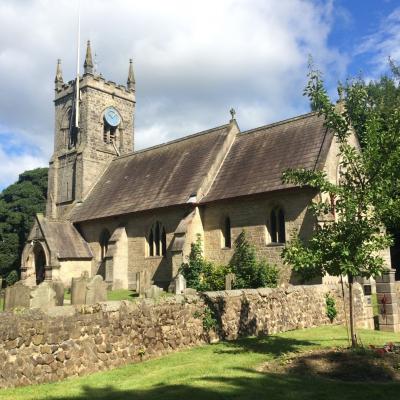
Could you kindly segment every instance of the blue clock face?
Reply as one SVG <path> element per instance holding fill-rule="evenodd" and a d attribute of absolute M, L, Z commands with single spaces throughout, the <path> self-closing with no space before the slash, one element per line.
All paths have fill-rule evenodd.
<path fill-rule="evenodd" d="M 115 108 L 111 107 L 110 107 L 106 109 L 104 116 L 105 119 L 108 124 L 113 127 L 117 127 L 120 124 L 121 120 L 120 116 Z"/>

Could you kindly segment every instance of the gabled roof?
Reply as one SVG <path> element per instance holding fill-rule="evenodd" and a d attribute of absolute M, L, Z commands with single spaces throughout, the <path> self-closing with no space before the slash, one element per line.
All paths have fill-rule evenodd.
<path fill-rule="evenodd" d="M 333 137 L 324 125 L 324 119 L 314 112 L 232 136 L 234 126 L 229 124 L 157 146 L 116 158 L 110 165 L 83 203 L 76 205 L 71 214 L 71 221 L 78 222 L 187 203 L 189 199 L 202 203 L 290 188 L 295 186 L 282 183 L 282 173 L 290 168 L 321 169 L 324 165 Z"/>
<path fill-rule="evenodd" d="M 91 259 L 93 256 L 89 246 L 84 240 L 71 222 L 65 221 L 50 221 L 41 214 L 37 214 L 36 220 L 44 239 L 46 242 L 52 254 L 59 259 Z M 27 240 L 37 239 L 37 230 L 34 226 Z"/>
<path fill-rule="evenodd" d="M 219 172 L 208 194 L 202 199 L 201 203 L 236 197 L 285 189 L 294 186 L 282 183 L 282 175 L 284 171 L 290 168 L 321 169 L 324 165 L 333 136 L 324 125 L 324 119 L 313 113 L 305 115 L 238 134 L 236 139 Z"/>
<path fill-rule="evenodd" d="M 71 220 L 76 222 L 118 215 L 174 205 L 179 205 L 187 203 L 191 195 L 195 196 L 209 178 L 209 172 L 224 147 L 228 136 L 232 128 L 231 124 L 222 126 L 161 145 L 116 158 L 110 165 L 83 203 L 76 205 L 71 214 Z"/>

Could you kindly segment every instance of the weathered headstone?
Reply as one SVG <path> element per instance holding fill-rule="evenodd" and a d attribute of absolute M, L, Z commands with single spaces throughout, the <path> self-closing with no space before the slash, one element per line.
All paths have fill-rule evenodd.
<path fill-rule="evenodd" d="M 107 284 L 99 274 L 90 279 L 86 286 L 86 299 L 85 304 L 95 304 L 95 303 L 107 301 Z"/>
<path fill-rule="evenodd" d="M 54 280 L 49 282 L 56 293 L 56 305 L 58 306 L 62 306 L 64 303 L 64 285 L 62 281 L 60 280 Z"/>
<path fill-rule="evenodd" d="M 11 310 L 17 307 L 23 307 L 30 308 L 30 296 L 31 288 L 23 284 L 21 280 L 13 285 L 9 286 L 5 289 L 4 310 L 7 311 Z"/>
<path fill-rule="evenodd" d="M 234 273 L 228 273 L 225 277 L 225 290 L 232 290 L 232 287 L 236 277 Z"/>
<path fill-rule="evenodd" d="M 381 330 L 395 332 L 400 332 L 400 306 L 395 284 L 395 270 L 391 269 L 384 271 L 381 277 L 376 277 L 376 287 L 379 309 L 379 329 Z"/>
<path fill-rule="evenodd" d="M 72 278 L 71 289 L 71 303 L 72 305 L 85 304 L 86 300 L 86 287 L 88 283 L 89 279 L 87 273 L 83 273 L 81 277 L 77 278 Z"/>
<path fill-rule="evenodd" d="M 136 293 L 141 294 L 141 276 L 140 272 L 138 272 L 135 274 L 136 282 Z"/>
<path fill-rule="evenodd" d="M 0 298 L 1 300 L 4 296 L 4 293 L 2 289 L 2 278 L 0 275 Z M 0 310 L 0 312 L 4 310 L 2 309 L 4 306 L 4 300 L 3 302 L 3 306 Z"/>
<path fill-rule="evenodd" d="M 182 274 L 178 274 L 174 281 L 175 281 L 175 294 L 183 294 L 186 288 L 186 280 Z"/>
<path fill-rule="evenodd" d="M 160 296 L 163 292 L 163 289 L 155 285 L 151 285 L 151 287 L 145 291 L 145 297 L 148 298 L 156 299 L 160 297 Z"/>
<path fill-rule="evenodd" d="M 30 308 L 39 308 L 44 309 L 42 308 L 52 307 L 57 305 L 57 299 L 56 292 L 53 288 L 50 282 L 45 281 L 30 291 Z"/>
<path fill-rule="evenodd" d="M 191 288 L 187 288 L 184 290 L 184 294 L 187 295 L 196 295 L 197 293 L 196 289 Z"/>

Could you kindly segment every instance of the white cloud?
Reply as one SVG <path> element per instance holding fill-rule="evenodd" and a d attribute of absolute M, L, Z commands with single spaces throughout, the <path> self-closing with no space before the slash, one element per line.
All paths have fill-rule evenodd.
<path fill-rule="evenodd" d="M 137 88 L 137 105 L 135 141 L 140 148 L 225 123 L 230 119 L 229 110 L 232 106 L 236 108 L 239 125 L 244 129 L 308 111 L 307 100 L 301 97 L 306 78 L 307 54 L 312 54 L 319 67 L 328 72 L 327 81 L 335 82 L 345 74 L 347 57 L 329 46 L 327 40 L 333 21 L 333 1 L 287 0 L 278 2 L 274 0 L 168 0 L 112 0 L 82 0 L 82 49 L 85 38 L 90 38 L 99 63 L 99 70 L 107 79 L 125 83 L 129 58 L 134 57 Z M 69 0 L 3 0 L 0 4 L 0 75 L 2 82 L 2 95 L 0 99 L 0 124 L 26 144 L 38 148 L 41 158 L 48 159 L 52 150 L 53 111 L 52 98 L 56 58 L 63 58 L 64 80 L 73 80 L 75 65 L 76 19 L 77 2 Z"/>
<path fill-rule="evenodd" d="M 24 171 L 40 167 L 43 167 L 47 165 L 47 160 L 40 156 L 36 156 L 28 153 L 22 154 L 7 154 L 0 146 L 0 168 L 1 172 L 0 177 L 0 187 L 3 188 L 13 183 L 18 179 L 18 175 Z"/>
<path fill-rule="evenodd" d="M 356 55 L 362 54 L 366 54 L 371 57 L 370 62 L 374 67 L 373 75 L 376 77 L 388 70 L 388 58 L 390 57 L 400 63 L 400 7 L 398 7 L 388 16 L 381 21 L 380 29 L 376 32 L 364 38 L 364 40 L 360 45 L 356 51 Z"/>

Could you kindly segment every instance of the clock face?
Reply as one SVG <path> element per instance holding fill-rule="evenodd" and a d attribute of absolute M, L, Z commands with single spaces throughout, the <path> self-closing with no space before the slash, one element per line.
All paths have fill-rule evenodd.
<path fill-rule="evenodd" d="M 105 119 L 108 124 L 113 127 L 117 127 L 120 123 L 121 122 L 121 118 L 118 112 L 115 108 L 111 107 L 110 107 L 106 109 L 104 116 Z"/>

